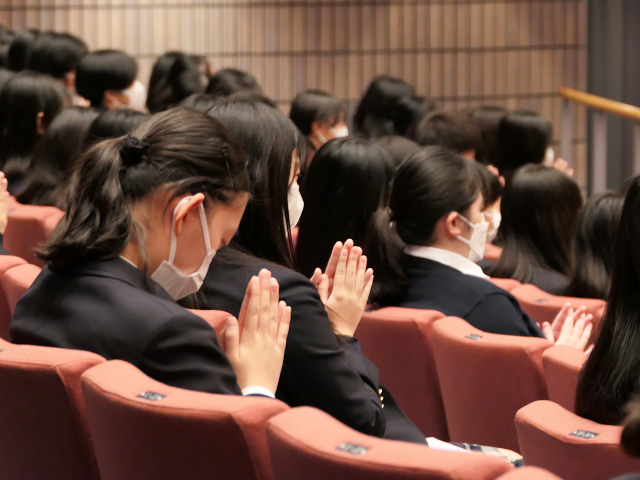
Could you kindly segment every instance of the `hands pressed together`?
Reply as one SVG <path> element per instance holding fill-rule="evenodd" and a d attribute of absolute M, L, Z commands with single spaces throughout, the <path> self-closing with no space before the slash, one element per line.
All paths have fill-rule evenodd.
<path fill-rule="evenodd" d="M 584 351 L 587 346 L 593 327 L 592 321 L 594 316 L 586 313 L 587 309 L 584 305 L 574 311 L 570 304 L 566 303 L 556 316 L 552 324 L 548 322 L 543 323 L 542 328 L 544 335 L 548 340 L 557 345 L 565 345 L 574 347 Z"/>

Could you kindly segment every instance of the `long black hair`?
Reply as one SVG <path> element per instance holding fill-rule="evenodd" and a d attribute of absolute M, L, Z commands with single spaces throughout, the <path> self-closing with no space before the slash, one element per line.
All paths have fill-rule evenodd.
<path fill-rule="evenodd" d="M 572 248 L 574 260 L 571 281 L 566 293 L 568 296 L 605 299 L 610 287 L 610 281 L 613 259 L 613 249 L 615 237 L 619 225 L 622 208 L 623 200 L 616 192 L 605 192 L 591 196 L 585 205 L 578 218 L 572 244 Z"/>
<path fill-rule="evenodd" d="M 204 114 L 183 108 L 177 108 L 156 115 L 136 127 L 129 136 L 104 141 L 91 148 L 85 155 L 72 178 L 67 212 L 40 253 L 41 257 L 53 267 L 63 268 L 78 263 L 116 258 L 130 240 L 135 230 L 129 206 L 160 188 L 171 188 L 174 196 L 201 192 L 206 194 L 205 208 L 212 202 L 229 202 L 232 192 L 249 191 L 249 179 L 246 169 L 247 156 L 222 124 Z"/>
<path fill-rule="evenodd" d="M 606 310 L 594 348 L 581 372 L 578 384 L 576 398 L 576 414 L 604 424 L 619 424 L 624 416 L 624 407 L 631 399 L 634 393 L 640 393 L 640 293 L 638 287 L 640 283 L 640 250 L 637 245 L 640 234 L 640 175 L 631 180 L 626 194 L 618 231 L 615 239 L 615 243 L 611 281 Z"/>
<path fill-rule="evenodd" d="M 540 165 L 528 164 L 518 169 L 504 190 L 501 206 L 502 219 L 499 234 L 503 248 L 502 255 L 491 272 L 492 277 L 512 278 L 524 283 L 531 282 L 536 269 L 552 270 L 568 277 L 571 271 L 571 237 L 577 217 L 583 203 L 582 194 L 576 182 L 565 174 L 553 168 Z"/>
<path fill-rule="evenodd" d="M 172 108 L 191 95 L 204 92 L 205 87 L 202 83 L 197 57 L 180 52 L 168 52 L 157 59 L 151 74 L 146 105 L 149 112 L 154 113 Z"/>
<path fill-rule="evenodd" d="M 92 122 L 99 115 L 95 110 L 78 107 L 69 107 L 60 112 L 52 122 L 40 141 L 31 160 L 26 178 L 26 187 L 18 197 L 18 201 L 25 204 L 50 205 L 64 209 L 66 188 L 75 164 L 83 150 L 86 135 Z"/>
<path fill-rule="evenodd" d="M 252 194 L 242 219 L 236 236 L 232 242 L 232 246 L 258 257 L 291 268 L 296 266 L 291 254 L 293 247 L 291 240 L 288 209 L 288 195 L 289 181 L 294 153 L 300 158 L 304 158 L 306 146 L 305 139 L 292 122 L 279 111 L 260 102 L 228 99 L 223 100 L 209 111 L 209 115 L 221 121 L 231 132 L 249 155 L 249 170 L 252 186 Z"/>
<path fill-rule="evenodd" d="M 394 168 L 393 162 L 382 148 L 366 140 L 346 137 L 331 140 L 320 148 L 305 177 L 305 206 L 299 224 L 299 231 L 296 249 L 299 270 L 309 278 L 317 267 L 324 267 L 329 259 L 334 243 L 352 238 L 355 244 L 361 247 L 368 258 L 368 265 L 374 269 L 377 278 L 372 290 L 372 297 L 382 302 L 388 297 L 396 297 L 395 283 L 385 284 L 381 280 L 390 277 L 382 271 L 391 268 L 402 271 L 402 249 L 399 239 L 390 227 L 390 218 L 387 207 L 389 184 Z"/>

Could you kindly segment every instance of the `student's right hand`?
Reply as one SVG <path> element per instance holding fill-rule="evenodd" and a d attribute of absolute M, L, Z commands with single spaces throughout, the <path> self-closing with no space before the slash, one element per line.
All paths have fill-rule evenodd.
<path fill-rule="evenodd" d="M 237 377 L 238 384 L 242 390 L 249 386 L 263 386 L 275 394 L 282 366 L 291 315 L 291 309 L 283 302 L 279 302 L 279 285 L 268 270 L 262 269 L 258 276 L 250 280 L 240 312 L 238 320 L 232 317 L 228 320 L 223 333 L 225 352 L 233 367 Z"/>
<path fill-rule="evenodd" d="M 575 347 L 584 352 L 591 334 L 593 316 L 586 313 L 587 309 L 584 305 L 574 311 L 569 304 L 565 304 L 555 318 L 553 324 L 544 321 L 542 328 L 546 338 L 557 345 L 565 345 Z"/>
<path fill-rule="evenodd" d="M 329 282 L 326 274 L 322 274 L 322 279 L 318 288 L 329 318 L 336 333 L 347 336 L 353 336 L 356 330 L 368 301 L 373 282 L 373 270 L 367 267 L 367 258 L 362 253 L 362 248 L 345 244 L 337 257 L 332 288 L 329 291 Z"/>

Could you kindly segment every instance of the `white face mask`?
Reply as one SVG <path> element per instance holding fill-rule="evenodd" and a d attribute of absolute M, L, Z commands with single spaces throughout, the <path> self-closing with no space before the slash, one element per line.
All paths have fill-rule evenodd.
<path fill-rule="evenodd" d="M 164 260 L 151 276 L 152 279 L 163 287 L 172 298 L 178 300 L 196 292 L 200 289 L 216 251 L 211 248 L 208 226 L 203 205 L 199 205 L 199 213 L 204 239 L 206 254 L 199 268 L 194 272 L 190 274 L 186 274 L 179 270 L 173 263 L 175 255 L 176 245 L 175 220 L 179 208 L 193 197 L 188 195 L 178 203 L 174 210 L 171 237 L 170 255 L 168 261 Z"/>
<path fill-rule="evenodd" d="M 554 147 L 549 146 L 546 151 L 545 153 L 545 157 L 543 163 L 544 166 L 552 167 L 554 163 L 555 159 L 555 152 L 553 148 Z"/>
<path fill-rule="evenodd" d="M 335 138 L 341 138 L 349 136 L 349 130 L 348 128 L 345 124 L 344 126 L 337 128 L 331 128 L 329 129 L 332 134 Z"/>
<path fill-rule="evenodd" d="M 304 201 L 300 193 L 298 184 L 295 182 L 289 187 L 287 200 L 288 202 L 288 209 L 289 215 L 290 229 L 293 229 L 298 223 L 302 214 L 304 206 Z"/>
<path fill-rule="evenodd" d="M 142 112 L 146 111 L 145 105 L 147 96 L 147 92 L 145 86 L 137 79 L 129 88 L 120 92 L 126 96 L 129 100 L 129 104 L 123 104 L 116 99 L 114 99 L 114 104 L 116 108 L 127 108 Z"/>
<path fill-rule="evenodd" d="M 485 247 L 487 242 L 487 234 L 489 226 L 489 222 L 484 221 L 477 224 L 474 224 L 462 215 L 458 213 L 460 217 L 467 225 L 473 229 L 473 232 L 469 240 L 459 234 L 456 238 L 468 245 L 470 248 L 468 255 L 469 260 L 476 263 L 483 259 Z"/>
<path fill-rule="evenodd" d="M 484 212 L 484 216 L 489 219 L 490 226 L 487 235 L 487 242 L 490 243 L 496 238 L 501 222 L 501 212 Z"/>

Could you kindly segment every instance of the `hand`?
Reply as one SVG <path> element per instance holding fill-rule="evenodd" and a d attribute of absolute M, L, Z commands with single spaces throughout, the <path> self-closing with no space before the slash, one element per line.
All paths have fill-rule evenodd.
<path fill-rule="evenodd" d="M 568 164 L 565 160 L 561 158 L 557 158 L 553 163 L 552 167 L 557 170 L 561 172 L 566 174 L 567 176 L 572 177 L 574 176 L 574 169 L 570 168 Z"/>
<path fill-rule="evenodd" d="M 344 245 L 339 241 L 335 244 L 332 251 L 324 273 L 322 272 L 320 268 L 316 268 L 310 280 L 318 289 L 320 293 L 322 301 L 326 304 L 326 302 L 333 289 L 334 280 L 337 266 L 342 250 L 347 249 L 348 253 L 353 248 L 354 244 L 353 240 L 349 239 L 345 241 Z M 325 283 L 321 285 L 324 280 Z"/>
<path fill-rule="evenodd" d="M 361 247 L 354 247 L 350 248 L 346 243 L 340 253 L 335 268 L 333 287 L 329 293 L 329 283 L 327 274 L 323 274 L 319 289 L 321 298 L 326 298 L 324 305 L 334 329 L 340 335 L 353 336 L 356 330 L 369 297 L 373 282 L 373 270 L 367 267 L 367 258 L 363 255 Z"/>
<path fill-rule="evenodd" d="M 562 308 L 554 320 L 552 325 L 547 322 L 543 322 L 542 329 L 546 338 L 557 345 L 565 345 L 575 347 L 584 352 L 591 334 L 593 316 L 590 314 L 586 314 L 586 307 L 582 306 L 574 311 L 569 304 L 565 304 Z"/>
<path fill-rule="evenodd" d="M 10 194 L 7 192 L 8 186 L 8 182 L 4 173 L 5 172 L 0 172 L 0 234 L 4 234 L 8 221 L 8 214 L 9 206 L 8 202 Z"/>
<path fill-rule="evenodd" d="M 262 269 L 258 276 L 250 280 L 238 319 L 230 317 L 222 333 L 225 352 L 235 371 L 240 389 L 250 386 L 262 386 L 275 393 L 281 371 L 291 315 L 291 308 L 286 306 L 285 302 L 279 302 L 279 286 L 277 280 L 273 278 L 268 270 Z"/>

